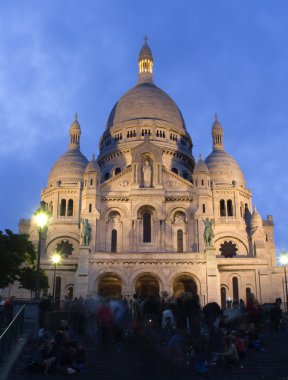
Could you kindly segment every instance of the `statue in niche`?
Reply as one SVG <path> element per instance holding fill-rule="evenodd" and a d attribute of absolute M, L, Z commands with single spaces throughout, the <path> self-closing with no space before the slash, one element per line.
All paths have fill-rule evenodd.
<path fill-rule="evenodd" d="M 81 245 L 85 246 L 89 246 L 91 240 L 92 230 L 91 225 L 88 221 L 88 219 L 81 219 Z"/>
<path fill-rule="evenodd" d="M 143 187 L 148 188 L 152 186 L 152 168 L 149 161 L 147 160 L 145 160 L 145 163 L 143 167 Z"/>
<path fill-rule="evenodd" d="M 204 220 L 203 218 L 203 221 L 205 225 L 204 233 L 203 236 L 205 244 L 206 247 L 213 246 L 214 244 L 214 233 L 213 229 L 214 223 L 215 223 L 213 219 L 209 219 L 208 217 Z"/>
<path fill-rule="evenodd" d="M 175 214 L 174 219 L 174 224 L 182 224 L 186 222 L 186 219 L 184 214 L 179 212 Z"/>

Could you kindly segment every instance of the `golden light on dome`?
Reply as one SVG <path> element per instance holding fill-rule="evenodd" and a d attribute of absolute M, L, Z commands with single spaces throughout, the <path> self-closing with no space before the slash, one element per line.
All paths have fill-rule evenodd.
<path fill-rule="evenodd" d="M 151 60 L 145 59 L 144 60 L 140 60 L 138 64 L 139 64 L 139 73 L 153 73 L 153 62 Z"/>

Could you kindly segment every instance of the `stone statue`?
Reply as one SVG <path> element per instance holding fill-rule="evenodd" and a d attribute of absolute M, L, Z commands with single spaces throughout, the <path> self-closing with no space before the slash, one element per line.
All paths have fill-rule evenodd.
<path fill-rule="evenodd" d="M 214 233 L 213 228 L 214 224 L 214 220 L 212 219 L 209 220 L 208 216 L 205 220 L 203 219 L 205 226 L 203 237 L 204 237 L 205 246 L 213 246 L 214 242 Z"/>
<path fill-rule="evenodd" d="M 92 230 L 91 225 L 88 221 L 88 219 L 81 219 L 81 245 L 85 246 L 89 246 L 91 240 Z"/>
<path fill-rule="evenodd" d="M 143 185 L 146 189 L 147 188 L 152 186 L 152 169 L 150 164 L 148 160 L 147 161 L 146 159 L 145 164 L 143 167 Z"/>

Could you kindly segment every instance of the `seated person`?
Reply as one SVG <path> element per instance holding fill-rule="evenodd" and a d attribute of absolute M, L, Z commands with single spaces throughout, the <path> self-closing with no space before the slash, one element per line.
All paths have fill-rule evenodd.
<path fill-rule="evenodd" d="M 47 374 L 52 365 L 56 362 L 56 358 L 54 350 L 54 341 L 49 339 L 47 339 L 40 347 L 38 351 L 38 356 L 40 363 L 43 367 L 44 369 L 44 373 Z"/>
<path fill-rule="evenodd" d="M 225 337 L 225 349 L 223 353 L 218 353 L 218 363 L 220 367 L 220 370 L 223 370 L 230 366 L 239 362 L 239 356 L 237 352 L 237 350 L 234 343 L 235 343 L 234 339 L 230 336 Z"/>
<path fill-rule="evenodd" d="M 68 328 L 68 322 L 65 320 L 61 320 L 60 325 L 57 330 L 56 332 L 55 339 L 57 344 L 60 345 L 69 342 L 70 338 L 70 336 Z"/>

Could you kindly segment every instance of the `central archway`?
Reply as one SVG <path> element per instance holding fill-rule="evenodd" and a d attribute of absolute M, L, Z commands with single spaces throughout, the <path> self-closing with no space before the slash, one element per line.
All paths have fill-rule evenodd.
<path fill-rule="evenodd" d="M 153 275 L 148 273 L 142 275 L 137 278 L 135 285 L 135 293 L 140 297 L 145 297 L 143 298 L 150 296 L 159 297 L 159 289 L 160 291 L 159 283 L 158 279 Z"/>
<path fill-rule="evenodd" d="M 183 293 L 189 292 L 193 295 L 197 294 L 197 286 L 192 276 L 188 274 L 180 274 L 174 279 L 173 284 L 173 293 L 175 297 L 179 296 Z"/>
<path fill-rule="evenodd" d="M 98 294 L 103 297 L 107 297 L 120 298 L 122 295 L 122 281 L 121 279 L 117 274 L 113 273 L 107 273 L 102 275 L 98 282 Z"/>

